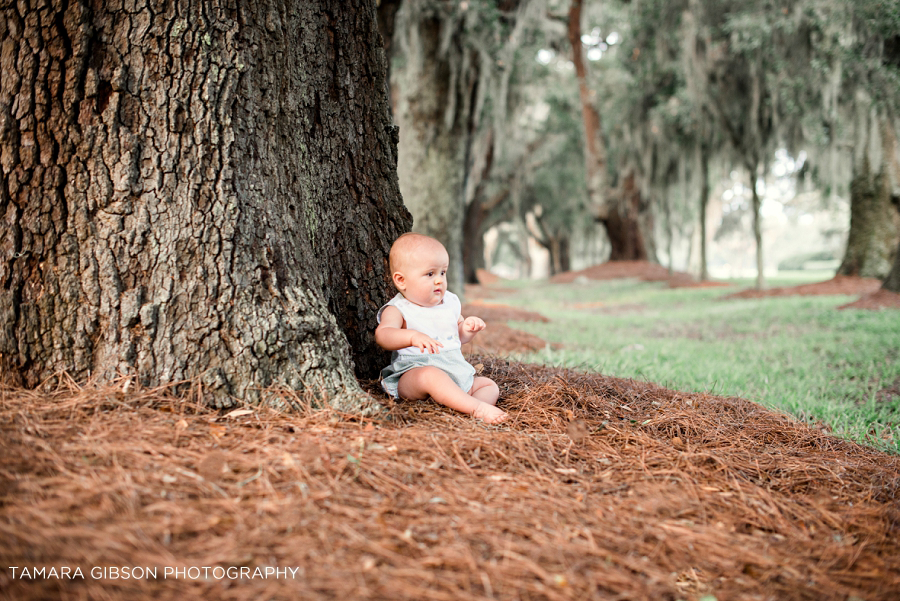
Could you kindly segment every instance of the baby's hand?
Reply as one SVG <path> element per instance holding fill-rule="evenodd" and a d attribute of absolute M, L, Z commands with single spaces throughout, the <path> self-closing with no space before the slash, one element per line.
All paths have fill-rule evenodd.
<path fill-rule="evenodd" d="M 470 316 L 465 319 L 463 323 L 463 327 L 464 331 L 474 334 L 486 328 L 486 324 L 483 320 L 475 316 Z"/>
<path fill-rule="evenodd" d="M 420 332 L 416 331 L 412 333 L 410 344 L 409 346 L 414 346 L 420 348 L 422 352 L 439 353 L 439 347 L 443 347 L 443 344 Z"/>

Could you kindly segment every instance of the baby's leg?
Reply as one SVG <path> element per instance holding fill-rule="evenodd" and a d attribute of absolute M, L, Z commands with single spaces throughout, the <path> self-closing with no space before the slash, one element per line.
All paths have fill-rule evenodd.
<path fill-rule="evenodd" d="M 458 411 L 472 415 L 488 423 L 498 423 L 506 419 L 507 414 L 494 406 L 464 392 L 450 377 L 447 373 L 436 367 L 428 366 L 409 370 L 401 376 L 398 385 L 398 391 L 401 397 L 412 400 L 421 400 L 430 396 L 439 403 Z"/>
<path fill-rule="evenodd" d="M 499 388 L 497 384 L 490 379 L 485 377 L 476 377 L 469 394 L 485 403 L 492 405 L 496 405 L 499 397 Z"/>

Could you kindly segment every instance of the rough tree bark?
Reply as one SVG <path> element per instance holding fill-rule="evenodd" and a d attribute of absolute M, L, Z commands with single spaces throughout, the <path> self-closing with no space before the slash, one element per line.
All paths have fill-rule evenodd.
<path fill-rule="evenodd" d="M 30 9 L 28 3 L 3 3 L 0 25 L 0 142 L 0 216 L 0 374 L 30 387 L 63 370 L 78 380 L 134 376 L 147 386 L 199 378 L 215 404 L 227 407 L 233 398 L 266 401 L 260 390 L 271 385 L 303 389 L 337 404 L 361 399 L 352 368 L 369 375 L 381 364 L 372 335 L 375 311 L 390 292 L 385 256 L 393 237 L 409 228 L 410 218 L 401 203 L 396 175 L 396 146 L 387 105 L 383 49 L 376 29 L 374 4 L 365 0 L 222 2 L 183 0 L 121 4 L 61 0 Z"/>

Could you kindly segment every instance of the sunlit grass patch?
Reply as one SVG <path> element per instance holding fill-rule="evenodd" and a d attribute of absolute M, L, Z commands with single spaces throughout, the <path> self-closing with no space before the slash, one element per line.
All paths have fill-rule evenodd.
<path fill-rule="evenodd" d="M 564 347 L 521 356 L 522 360 L 598 371 L 607 375 L 652 381 L 677 390 L 705 392 L 746 398 L 790 413 L 800 419 L 833 430 L 835 434 L 895 452 L 900 451 L 900 397 L 879 393 L 900 379 L 900 318 L 896 311 L 837 310 L 838 306 L 855 299 L 847 296 L 795 296 L 722 301 L 723 296 L 740 288 L 669 288 L 663 283 L 623 279 L 560 285 L 544 284 L 520 288 L 519 293 L 504 299 L 508 304 L 542 313 L 553 321 L 546 323 L 513 322 L 509 324 Z M 793 280 L 783 280 L 778 285 L 792 284 Z"/>

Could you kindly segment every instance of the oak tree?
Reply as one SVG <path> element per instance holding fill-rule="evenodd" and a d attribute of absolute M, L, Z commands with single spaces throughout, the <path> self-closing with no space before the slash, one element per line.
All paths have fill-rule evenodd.
<path fill-rule="evenodd" d="M 366 0 L 126 0 L 103 2 L 49 0 L 0 4 L 0 174 L 0 376 L 31 387 L 63 371 L 78 380 L 132 376 L 149 386 L 191 379 L 201 383 L 219 407 L 235 399 L 262 400 L 261 390 L 274 385 L 307 390 L 336 404 L 361 398 L 355 375 L 373 375 L 383 360 L 373 344 L 374 313 L 390 293 L 386 253 L 393 239 L 411 225 L 400 197 L 396 173 L 396 131 L 391 124 L 385 85 L 385 62 L 373 3 Z"/>

